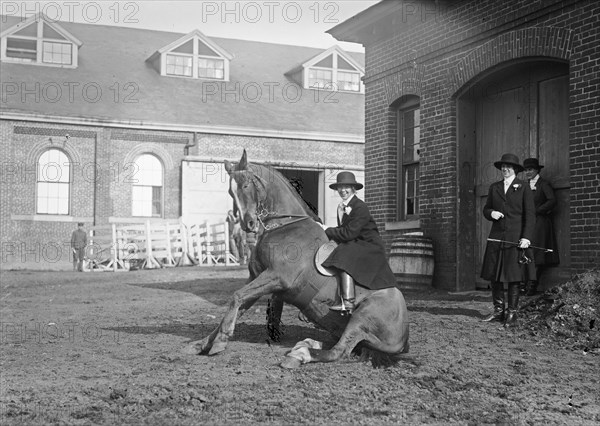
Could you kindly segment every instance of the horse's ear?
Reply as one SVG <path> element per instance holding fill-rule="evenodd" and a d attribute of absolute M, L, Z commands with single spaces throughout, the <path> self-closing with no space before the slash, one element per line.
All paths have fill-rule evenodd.
<path fill-rule="evenodd" d="M 227 160 L 225 160 L 224 163 L 226 171 L 230 174 L 234 171 L 234 165 L 230 162 Z"/>
<path fill-rule="evenodd" d="M 243 153 L 241 159 L 237 166 L 237 170 L 247 170 L 248 167 L 247 156 L 246 150 L 244 148 Z"/>

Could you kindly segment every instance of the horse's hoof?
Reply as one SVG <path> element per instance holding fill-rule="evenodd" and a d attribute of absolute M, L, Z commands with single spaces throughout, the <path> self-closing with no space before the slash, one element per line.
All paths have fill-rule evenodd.
<path fill-rule="evenodd" d="M 215 342 L 217 343 L 213 343 L 212 347 L 208 353 L 209 356 L 217 355 L 225 350 L 227 346 L 227 342 Z"/>
<path fill-rule="evenodd" d="M 286 356 L 285 360 L 280 364 L 280 367 L 287 369 L 293 369 L 297 368 L 301 365 L 301 361 L 297 358 L 289 356 Z"/>

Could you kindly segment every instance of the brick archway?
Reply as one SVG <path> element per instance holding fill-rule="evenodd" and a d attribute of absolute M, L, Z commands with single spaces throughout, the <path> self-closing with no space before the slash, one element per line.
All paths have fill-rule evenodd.
<path fill-rule="evenodd" d="M 572 53 L 573 37 L 573 31 L 564 28 L 544 27 L 533 27 L 507 32 L 479 46 L 468 53 L 453 67 L 449 71 L 447 77 L 447 85 L 449 92 L 456 96 L 465 85 L 474 78 L 480 76 L 488 70 L 502 63 L 525 58 L 537 57 L 552 58 L 559 60 L 568 61 Z"/>

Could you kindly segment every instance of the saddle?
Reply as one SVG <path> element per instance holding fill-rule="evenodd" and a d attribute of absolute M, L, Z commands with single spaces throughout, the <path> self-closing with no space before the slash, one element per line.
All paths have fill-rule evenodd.
<path fill-rule="evenodd" d="M 315 255 L 315 266 L 319 273 L 325 276 L 334 276 L 336 273 L 335 269 L 323 267 L 322 264 L 329 256 L 338 245 L 335 241 L 328 241 L 320 246 Z"/>

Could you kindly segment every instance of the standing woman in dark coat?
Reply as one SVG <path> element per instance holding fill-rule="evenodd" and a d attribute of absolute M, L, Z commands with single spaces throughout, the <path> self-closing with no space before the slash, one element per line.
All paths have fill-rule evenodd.
<path fill-rule="evenodd" d="M 515 174 L 523 170 L 516 155 L 507 153 L 502 156 L 501 160 L 494 163 L 495 167 L 502 171 L 503 179 L 490 185 L 486 203 L 483 209 L 483 214 L 485 218 L 493 222 L 490 232 L 484 256 L 481 275 L 483 279 L 491 281 L 494 312 L 483 321 L 504 321 L 506 327 L 511 326 L 516 320 L 522 275 L 522 270 L 519 261 L 519 249 L 527 249 L 531 241 L 535 224 L 535 213 L 532 193 L 527 183 L 517 178 Z M 504 282 L 508 283 L 508 310 L 505 317 L 504 298 Z"/>
<path fill-rule="evenodd" d="M 536 246 L 551 249 L 553 252 L 546 252 L 542 250 L 533 250 L 533 256 L 534 262 L 525 265 L 527 281 L 526 294 L 529 296 L 535 295 L 537 289 L 541 274 L 547 266 L 557 265 L 559 262 L 556 239 L 553 227 L 552 218 L 552 212 L 557 203 L 551 183 L 540 176 L 540 171 L 544 166 L 539 164 L 538 158 L 527 158 L 523 163 L 526 177 L 533 192 L 536 218 L 532 244 Z"/>
<path fill-rule="evenodd" d="M 338 227 L 332 227 L 322 226 L 330 240 L 334 240 L 338 245 L 321 265 L 339 270 L 340 280 L 340 292 L 343 303 L 329 308 L 338 311 L 352 311 L 355 306 L 355 294 L 354 283 L 370 289 L 379 289 L 396 286 L 396 279 L 387 261 L 384 243 L 378 231 L 377 225 L 372 217 L 366 204 L 355 195 L 356 191 L 361 189 L 363 185 L 357 182 L 353 173 L 349 172 L 339 172 L 336 183 L 329 185 L 332 189 L 337 190 L 342 200 L 338 208 Z"/>

